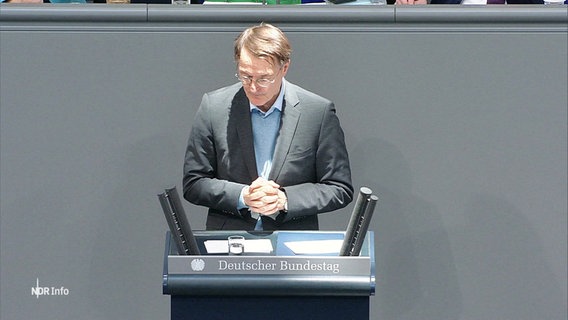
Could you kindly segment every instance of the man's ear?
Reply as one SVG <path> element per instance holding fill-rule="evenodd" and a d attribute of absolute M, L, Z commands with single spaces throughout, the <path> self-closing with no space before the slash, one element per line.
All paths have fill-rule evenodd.
<path fill-rule="evenodd" d="M 287 72 L 291 62 L 291 60 L 290 60 L 284 64 L 282 68 L 282 75 L 285 76 Z"/>

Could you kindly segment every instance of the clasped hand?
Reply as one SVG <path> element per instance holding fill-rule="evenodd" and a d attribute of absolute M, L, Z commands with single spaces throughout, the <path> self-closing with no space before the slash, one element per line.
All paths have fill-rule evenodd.
<path fill-rule="evenodd" d="M 261 177 L 259 177 L 249 186 L 245 188 L 243 195 L 244 201 L 251 211 L 264 215 L 271 215 L 281 210 L 284 210 L 287 199 L 286 194 L 281 190 L 278 184 L 271 180 L 269 181 Z"/>

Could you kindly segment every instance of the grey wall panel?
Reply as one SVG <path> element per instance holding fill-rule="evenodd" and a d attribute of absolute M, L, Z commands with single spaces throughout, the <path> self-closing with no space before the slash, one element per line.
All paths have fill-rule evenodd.
<path fill-rule="evenodd" d="M 62 6 L 39 12 L 33 7 L 0 7 L 0 319 L 161 319 L 169 317 L 169 300 L 161 294 L 163 238 L 167 226 L 155 195 L 173 184 L 180 186 L 184 147 L 202 93 L 233 82 L 232 41 L 240 30 L 268 12 L 289 35 L 295 51 L 288 79 L 335 101 L 351 155 L 355 186 L 369 185 L 381 197 L 371 227 L 376 232 L 377 294 L 372 300 L 372 319 L 566 319 L 567 157 L 567 25 L 559 20 L 565 11 L 544 7 L 534 10 L 534 23 L 527 11 L 513 6 L 511 11 L 492 9 L 373 8 L 359 21 L 360 8 L 345 10 L 346 22 L 332 23 L 341 11 L 323 8 L 302 10 L 295 16 L 285 7 L 272 12 L 267 9 L 238 9 L 232 14 L 225 9 L 187 8 L 186 12 L 172 12 L 172 6 L 127 6 L 125 22 L 121 21 L 124 8 Z M 338 230 L 346 227 L 352 205 L 344 210 L 322 216 L 322 230 Z M 31 289 L 39 278 L 40 286 L 66 287 L 69 295 L 33 297 Z M 185 204 L 195 228 L 203 228 L 206 209 Z M 504 20 L 484 20 L 484 14 L 505 15 Z M 68 10 L 80 10 L 82 17 L 66 17 Z M 455 21 L 454 14 L 472 18 Z"/>

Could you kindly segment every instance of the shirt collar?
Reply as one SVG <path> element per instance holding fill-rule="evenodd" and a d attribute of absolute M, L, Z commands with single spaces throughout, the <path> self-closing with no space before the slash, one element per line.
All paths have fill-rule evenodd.
<path fill-rule="evenodd" d="M 286 80 L 285 82 L 284 78 L 283 78 L 279 95 L 274 103 L 266 113 L 261 110 L 256 106 L 249 102 L 250 110 L 251 112 L 256 109 L 262 113 L 266 116 L 270 114 L 275 110 L 279 110 L 281 113 L 283 104 Z"/>

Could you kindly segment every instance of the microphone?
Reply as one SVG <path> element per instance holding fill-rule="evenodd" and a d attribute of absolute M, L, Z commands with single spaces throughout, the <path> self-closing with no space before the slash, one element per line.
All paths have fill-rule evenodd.
<path fill-rule="evenodd" d="M 372 194 L 372 189 L 365 187 L 361 187 L 354 207 L 351 216 L 341 249 L 339 255 L 342 256 L 358 256 L 360 253 L 364 239 L 368 229 L 378 198 L 377 196 Z"/>
<path fill-rule="evenodd" d="M 178 254 L 183 255 L 200 255 L 200 251 L 198 247 L 197 242 L 193 233 L 182 205 L 176 187 L 165 189 L 165 193 L 157 194 L 170 230 L 172 234 L 178 250 Z"/>

